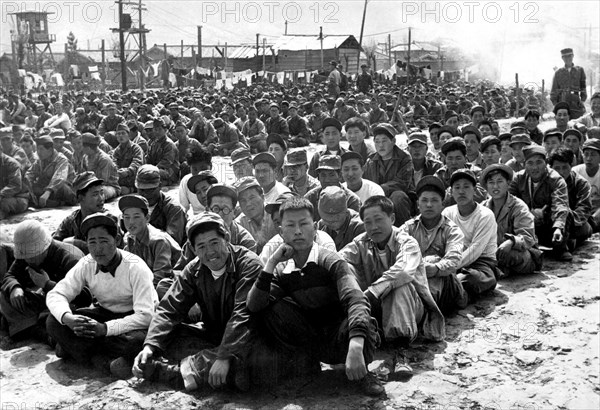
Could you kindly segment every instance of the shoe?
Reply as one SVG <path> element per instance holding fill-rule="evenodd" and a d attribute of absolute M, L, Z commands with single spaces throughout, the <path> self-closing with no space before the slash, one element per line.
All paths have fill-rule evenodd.
<path fill-rule="evenodd" d="M 180 390 L 186 389 L 180 369 L 180 365 L 171 365 L 167 363 L 155 360 L 152 360 L 147 362 L 143 370 L 143 375 L 144 379 L 161 383 L 166 384 Z"/>
<path fill-rule="evenodd" d="M 119 379 L 124 380 L 131 378 L 133 376 L 132 371 L 132 363 L 122 356 L 110 362 L 110 373 L 115 377 Z"/>
<path fill-rule="evenodd" d="M 372 396 L 380 396 L 385 394 L 385 389 L 382 382 L 371 372 L 368 372 L 366 376 L 358 382 L 362 391 L 365 395 Z"/>
<path fill-rule="evenodd" d="M 397 350 L 394 356 L 394 369 L 393 374 L 395 379 L 407 380 L 413 377 L 414 373 L 413 368 L 409 365 L 409 361 L 408 359 L 402 350 Z"/>
<path fill-rule="evenodd" d="M 558 255 L 556 259 L 559 261 L 564 262 L 568 262 L 572 261 L 573 257 L 573 256 L 570 252 L 565 250 L 565 251 Z"/>
<path fill-rule="evenodd" d="M 68 358 L 68 354 L 60 344 L 56 343 L 55 350 L 55 355 L 59 358 L 65 359 Z"/>

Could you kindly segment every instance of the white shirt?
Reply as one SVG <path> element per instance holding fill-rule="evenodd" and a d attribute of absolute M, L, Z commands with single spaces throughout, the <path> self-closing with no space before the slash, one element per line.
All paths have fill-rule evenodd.
<path fill-rule="evenodd" d="M 180 183 L 179 190 L 179 200 L 180 204 L 188 214 L 191 205 L 191 207 L 194 215 L 201 213 L 205 210 L 204 206 L 200 203 L 196 195 L 190 191 L 187 185 L 193 174 L 186 174 L 182 179 Z"/>
<path fill-rule="evenodd" d="M 53 316 L 61 323 L 65 313 L 72 313 L 69 303 L 87 286 L 100 306 L 114 313 L 123 313 L 133 311 L 134 313 L 123 318 L 107 321 L 107 336 L 115 336 L 127 333 L 131 331 L 148 328 L 155 308 L 158 303 L 158 297 L 153 285 L 153 273 L 143 260 L 130 252 L 119 250 L 122 256 L 122 260 L 115 273 L 114 278 L 110 273 L 99 271 L 97 262 L 88 254 L 79 261 L 55 287 L 47 294 L 46 303 Z"/>
<path fill-rule="evenodd" d="M 341 184 L 346 188 L 353 192 L 358 196 L 363 205 L 367 199 L 371 197 L 380 195 L 385 196 L 385 193 L 380 185 L 372 181 L 366 179 L 362 179 L 362 184 L 361 188 L 357 191 L 353 191 L 348 187 L 347 183 Z"/>
<path fill-rule="evenodd" d="M 265 204 L 272 203 L 276 202 L 276 200 L 279 196 L 280 195 L 284 193 L 290 192 L 290 189 L 288 188 L 280 182 L 276 181 L 275 185 L 271 189 L 270 191 L 265 193 L 264 196 L 264 202 Z"/>
<path fill-rule="evenodd" d="M 579 164 L 571 169 L 587 180 L 590 184 L 591 188 L 591 192 L 590 196 L 594 210 L 594 211 L 600 207 L 600 170 L 592 177 L 588 175 L 585 164 Z"/>

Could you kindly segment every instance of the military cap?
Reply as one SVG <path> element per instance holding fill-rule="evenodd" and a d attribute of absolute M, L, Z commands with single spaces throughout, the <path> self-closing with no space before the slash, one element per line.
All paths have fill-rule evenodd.
<path fill-rule="evenodd" d="M 153 126 L 154 122 L 152 120 L 150 121 L 145 122 L 143 128 L 146 129 L 153 129 L 154 125 Z"/>
<path fill-rule="evenodd" d="M 451 186 L 457 181 L 461 179 L 466 179 L 470 180 L 475 186 L 477 184 L 477 180 L 475 174 L 471 170 L 464 168 L 454 171 L 450 178 L 450 186 Z"/>
<path fill-rule="evenodd" d="M 228 232 L 224 221 L 218 214 L 211 212 L 206 211 L 199 214 L 193 217 L 187 224 L 186 229 L 187 236 L 193 246 L 194 244 L 196 233 L 199 229 L 201 227 L 206 224 L 213 224 L 217 227 L 217 231 L 222 235 L 226 237 L 228 236 Z"/>
<path fill-rule="evenodd" d="M 583 136 L 581 132 L 577 129 L 567 129 L 562 136 L 563 141 L 567 136 L 572 135 L 576 136 L 581 144 L 582 140 L 583 140 Z"/>
<path fill-rule="evenodd" d="M 481 133 L 477 128 L 471 125 L 466 125 L 468 126 L 463 127 L 461 131 L 461 134 L 464 139 L 467 134 L 474 134 L 479 142 L 481 142 L 481 137 L 482 139 Z"/>
<path fill-rule="evenodd" d="M 364 160 L 361 154 L 357 152 L 353 151 L 346 151 L 341 157 L 341 164 L 348 160 L 354 159 L 358 159 L 360 164 L 362 165 L 364 164 Z"/>
<path fill-rule="evenodd" d="M 337 62 L 333 60 L 331 60 L 330 63 L 330 65 L 336 66 L 337 68 Z"/>
<path fill-rule="evenodd" d="M 569 104 L 566 102 L 562 101 L 558 103 L 553 107 L 553 114 L 554 112 L 555 116 L 560 109 L 566 109 L 568 112 L 570 116 L 571 112 Z"/>
<path fill-rule="evenodd" d="M 456 117 L 458 118 L 459 117 L 457 113 L 453 110 L 447 110 L 444 116 L 444 122 L 446 122 L 449 118 Z"/>
<path fill-rule="evenodd" d="M 53 142 L 52 138 L 48 135 L 43 135 L 35 139 L 36 144 L 40 145 L 53 144 Z"/>
<path fill-rule="evenodd" d="M 595 138 L 591 138 L 589 139 L 583 143 L 582 148 L 583 151 L 587 149 L 595 150 L 596 151 L 600 152 L 600 139 Z"/>
<path fill-rule="evenodd" d="M 439 193 L 442 198 L 446 197 L 445 196 L 445 189 L 444 184 L 440 178 L 430 175 L 421 178 L 417 184 L 416 189 L 417 198 L 420 194 L 420 193 L 426 190 L 432 190 L 435 192 Z"/>
<path fill-rule="evenodd" d="M 508 140 L 510 141 L 513 135 L 511 133 L 507 132 L 503 133 L 499 133 L 501 134 L 498 136 L 498 138 L 500 141 Z"/>
<path fill-rule="evenodd" d="M 441 128 L 442 126 L 443 125 L 437 122 L 433 122 L 435 123 L 430 124 L 428 128 L 428 129 L 431 133 L 431 130 L 438 128 Z"/>
<path fill-rule="evenodd" d="M 63 139 L 63 141 L 66 137 L 65 138 L 65 133 L 62 128 L 52 128 L 50 131 L 50 137 L 54 140 L 58 140 Z"/>
<path fill-rule="evenodd" d="M 325 130 L 325 128 L 332 126 L 341 132 L 342 128 L 342 126 L 341 122 L 334 118 L 330 117 L 329 117 L 325 119 L 324 118 L 322 125 L 322 129 Z"/>
<path fill-rule="evenodd" d="M 78 174 L 73 182 L 73 187 L 77 193 L 87 188 L 91 185 L 96 184 L 103 184 L 104 180 L 98 178 L 93 171 L 87 171 L 82 173 Z"/>
<path fill-rule="evenodd" d="M 562 132 L 559 131 L 558 128 L 550 128 L 543 133 L 543 141 L 550 137 L 558 137 L 561 141 L 563 140 L 563 136 Z"/>
<path fill-rule="evenodd" d="M 427 137 L 424 133 L 418 132 L 413 132 L 408 136 L 408 140 L 407 144 L 410 145 L 413 143 L 419 143 L 427 145 L 428 144 Z"/>
<path fill-rule="evenodd" d="M 121 123 L 117 125 L 116 130 L 117 131 L 124 131 L 129 132 L 130 130 L 130 129 L 126 123 Z"/>
<path fill-rule="evenodd" d="M 388 123 L 379 123 L 373 128 L 372 132 L 374 137 L 381 134 L 386 135 L 392 140 L 395 140 L 395 137 L 397 133 L 396 129 L 390 124 Z"/>
<path fill-rule="evenodd" d="M 238 196 L 243 192 L 251 188 L 256 188 L 262 195 L 263 190 L 258 182 L 255 177 L 251 176 L 241 178 L 234 183 L 234 188 L 237 190 Z"/>
<path fill-rule="evenodd" d="M 144 103 L 142 103 L 138 105 L 138 110 L 145 109 L 143 110 L 148 110 L 147 105 Z"/>
<path fill-rule="evenodd" d="M 533 118 L 539 119 L 541 116 L 540 112 L 536 110 L 532 109 L 528 110 L 524 117 L 526 119 L 530 117 L 535 117 Z"/>
<path fill-rule="evenodd" d="M 307 153 L 305 149 L 300 148 L 291 150 L 286 154 L 283 165 L 284 167 L 291 166 L 299 165 L 303 165 L 308 163 Z"/>
<path fill-rule="evenodd" d="M 341 214 L 347 212 L 347 199 L 346 194 L 342 188 L 338 186 L 330 186 L 321 190 L 319 197 L 318 203 L 319 213 L 336 214 Z"/>
<path fill-rule="evenodd" d="M 236 164 L 244 160 L 252 160 L 251 151 L 247 148 L 238 148 L 231 153 L 231 157 L 232 165 Z"/>
<path fill-rule="evenodd" d="M 269 107 L 270 108 L 277 108 L 279 111 L 280 107 L 279 104 L 278 104 L 274 102 L 270 104 Z"/>
<path fill-rule="evenodd" d="M 456 130 L 453 128 L 449 126 L 443 125 L 445 126 L 440 127 L 440 131 L 439 131 L 438 135 L 442 135 L 444 133 L 448 133 L 452 135 L 452 137 L 456 137 Z"/>
<path fill-rule="evenodd" d="M 161 117 L 157 117 L 152 121 L 153 125 L 153 128 L 156 127 L 166 128 L 166 124 L 163 118 Z"/>
<path fill-rule="evenodd" d="M 225 123 L 222 118 L 216 118 L 213 122 L 213 127 L 216 129 L 222 127 Z"/>
<path fill-rule="evenodd" d="M 40 103 L 39 103 L 35 105 L 35 109 L 37 110 L 38 109 L 45 109 L 45 105 Z"/>
<path fill-rule="evenodd" d="M 290 110 L 293 109 L 297 110 L 298 109 L 298 105 L 297 102 L 291 101 L 293 102 L 289 103 L 289 108 Z"/>
<path fill-rule="evenodd" d="M 529 135 L 529 131 L 527 129 L 525 125 L 514 125 L 514 123 L 510 130 L 510 133 L 514 135 L 518 134 L 522 134 L 524 133 L 528 135 Z"/>
<path fill-rule="evenodd" d="M 561 50 L 561 56 L 566 56 L 573 55 L 573 51 L 572 48 L 566 48 Z"/>
<path fill-rule="evenodd" d="M 339 171 L 341 168 L 341 157 L 337 155 L 324 155 L 319 158 L 318 166 L 316 171 L 325 170 L 334 170 Z"/>
<path fill-rule="evenodd" d="M 101 137 L 97 135 L 95 135 L 87 132 L 82 134 L 82 143 L 96 146 L 100 146 L 99 145 L 101 141 Z"/>
<path fill-rule="evenodd" d="M 113 103 L 109 103 L 108 105 L 107 103 L 106 109 L 108 110 L 112 109 L 116 109 L 116 105 Z"/>
<path fill-rule="evenodd" d="M 466 145 L 464 141 L 461 137 L 452 137 L 443 144 L 441 148 L 441 151 L 443 155 L 447 155 L 448 152 L 457 150 L 461 151 L 465 156 L 466 154 Z"/>
<path fill-rule="evenodd" d="M 0 129 L 0 139 L 5 138 L 11 138 L 13 137 L 13 133 L 11 128 L 9 127 L 3 127 L 1 128 Z"/>
<path fill-rule="evenodd" d="M 513 169 L 508 166 L 504 164 L 493 164 L 486 167 L 482 172 L 480 176 L 480 184 L 485 185 L 487 178 L 490 173 L 498 171 L 503 173 L 509 183 L 513 178 Z"/>
<path fill-rule="evenodd" d="M 81 224 L 80 229 L 81 233 L 86 236 L 90 229 L 100 226 L 105 226 L 117 230 L 118 225 L 117 222 L 117 218 L 113 215 L 107 212 L 99 212 L 93 214 L 86 217 Z"/>
<path fill-rule="evenodd" d="M 168 105 L 169 110 L 170 109 L 179 109 L 179 105 L 175 102 L 173 102 Z"/>
<path fill-rule="evenodd" d="M 287 200 L 297 195 L 292 192 L 284 192 L 278 196 L 274 202 L 267 203 L 265 206 L 265 210 L 268 214 L 272 215 L 279 210 L 281 205 Z"/>
<path fill-rule="evenodd" d="M 367 64 L 363 64 L 365 63 L 361 64 L 361 68 L 367 68 L 368 67 Z"/>
<path fill-rule="evenodd" d="M 273 167 L 274 168 L 278 167 L 277 166 L 277 162 L 274 156 L 270 153 L 266 152 L 263 152 L 258 154 L 253 158 L 252 162 L 253 166 L 255 166 L 260 163 L 267 163 Z"/>
<path fill-rule="evenodd" d="M 207 202 L 210 203 L 211 198 L 215 196 L 223 196 L 231 198 L 233 207 L 235 207 L 237 203 L 238 199 L 238 195 L 236 189 L 229 185 L 225 184 L 214 184 L 208 189 L 207 194 Z"/>
<path fill-rule="evenodd" d="M 472 107 L 470 111 L 470 115 L 473 116 L 474 113 L 478 111 L 480 111 L 484 116 L 486 113 L 486 111 L 484 107 L 480 105 L 476 105 Z"/>
<path fill-rule="evenodd" d="M 489 146 L 496 145 L 499 150 L 501 146 L 501 142 L 499 138 L 493 135 L 489 135 L 491 136 L 487 136 L 481 140 L 480 148 L 480 152 L 484 152 Z"/>
<path fill-rule="evenodd" d="M 118 204 L 119 209 L 123 212 L 127 209 L 132 208 L 137 208 L 142 210 L 147 215 L 149 208 L 149 204 L 146 198 L 140 195 L 134 194 L 124 196 L 119 199 Z"/>
<path fill-rule="evenodd" d="M 160 171 L 155 165 L 145 164 L 139 167 L 136 175 L 135 184 L 136 188 L 141 189 L 149 189 L 156 188 L 160 186 Z"/>
<path fill-rule="evenodd" d="M 523 148 L 523 152 L 525 159 L 526 160 L 533 156 L 538 155 L 543 156 L 545 160 L 546 158 L 546 152 L 543 147 L 542 147 L 538 145 L 529 145 Z"/>
<path fill-rule="evenodd" d="M 217 184 L 218 182 L 217 178 L 213 175 L 211 171 L 207 170 L 203 170 L 205 171 L 201 171 L 196 175 L 192 176 L 188 181 L 187 186 L 192 193 L 196 194 L 196 185 L 202 181 L 207 181 L 211 184 Z"/>
<path fill-rule="evenodd" d="M 528 134 L 520 133 L 522 134 L 517 134 L 512 136 L 509 145 L 511 147 L 516 144 L 521 144 L 530 145 L 533 143 L 531 139 Z"/>
<path fill-rule="evenodd" d="M 280 145 L 283 150 L 286 151 L 287 149 L 287 145 L 281 134 L 272 133 L 267 136 L 266 143 L 268 148 L 273 143 Z"/>

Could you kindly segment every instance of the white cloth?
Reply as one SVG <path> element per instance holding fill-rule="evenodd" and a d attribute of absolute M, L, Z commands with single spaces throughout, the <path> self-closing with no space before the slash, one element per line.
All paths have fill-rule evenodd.
<path fill-rule="evenodd" d="M 122 263 L 117 267 L 114 278 L 110 273 L 98 271 L 98 265 L 91 255 L 87 255 L 79 261 L 55 287 L 47 294 L 46 303 L 50 311 L 61 324 L 65 313 L 72 313 L 69 303 L 87 286 L 100 306 L 114 313 L 123 313 L 132 311 L 135 313 L 120 319 L 107 321 L 107 336 L 117 336 L 134 330 L 147 329 L 150 323 L 154 309 L 158 302 L 158 297 L 153 285 L 153 273 L 143 260 L 137 256 L 121 249 Z"/>
<path fill-rule="evenodd" d="M 573 172 L 574 171 L 588 181 L 591 187 L 590 198 L 592 202 L 593 212 L 600 207 L 600 170 L 596 173 L 594 177 L 589 176 L 586 170 L 585 164 L 581 164 L 572 168 Z"/>
<path fill-rule="evenodd" d="M 276 202 L 276 200 L 279 196 L 280 195 L 284 193 L 290 192 L 290 189 L 288 188 L 280 182 L 276 181 L 275 185 L 269 191 L 264 194 L 264 202 L 265 204 L 272 203 Z"/>
<path fill-rule="evenodd" d="M 380 185 L 371 181 L 366 179 L 362 179 L 362 184 L 361 188 L 357 191 L 352 191 L 359 197 L 360 201 L 364 204 L 367 199 L 371 197 L 380 195 L 385 196 L 385 193 Z M 345 182 L 342 185 L 350 190 Z"/>
<path fill-rule="evenodd" d="M 179 190 L 179 202 L 186 212 L 187 213 L 191 207 L 193 215 L 197 215 L 205 210 L 204 206 L 201 205 L 196 195 L 190 191 L 187 185 L 188 182 L 192 176 L 192 174 L 186 174 L 182 179 L 180 183 Z"/>
<path fill-rule="evenodd" d="M 464 249 L 461 262 L 458 268 L 468 267 L 481 256 L 496 259 L 497 243 L 497 225 L 494 214 L 490 209 L 477 203 L 475 210 L 470 215 L 463 217 L 458 210 L 458 206 L 454 205 L 444 209 L 442 213 L 460 227 L 464 235 Z"/>

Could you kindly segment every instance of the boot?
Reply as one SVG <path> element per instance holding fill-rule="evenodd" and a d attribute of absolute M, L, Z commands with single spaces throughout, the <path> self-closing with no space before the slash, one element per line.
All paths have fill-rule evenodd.
<path fill-rule="evenodd" d="M 179 365 L 172 365 L 159 361 L 153 360 L 146 363 L 143 372 L 144 379 L 161 383 L 174 387 L 179 390 L 184 390 L 185 388 L 183 378 L 181 374 Z"/>

